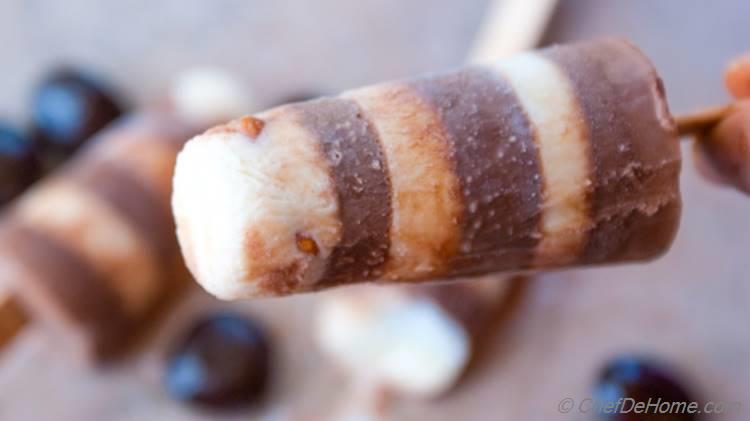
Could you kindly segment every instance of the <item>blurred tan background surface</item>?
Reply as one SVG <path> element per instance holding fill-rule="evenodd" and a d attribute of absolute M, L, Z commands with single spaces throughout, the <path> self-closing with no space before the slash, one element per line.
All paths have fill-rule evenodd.
<path fill-rule="evenodd" d="M 51 66 L 62 63 L 78 64 L 107 76 L 134 102 L 142 103 L 164 92 L 166 86 L 177 72 L 193 66 L 215 66 L 236 72 L 253 91 L 256 103 L 263 106 L 285 95 L 310 90 L 330 93 L 367 83 L 440 69 L 460 63 L 480 21 L 486 0 L 453 1 L 449 0 L 371 0 L 357 1 L 335 0 L 219 0 L 210 2 L 191 0 L 105 2 L 93 0 L 3 0 L 0 4 L 0 52 L 6 65 L 0 85 L 4 92 L 0 104 L 0 112 L 23 118 L 29 88 Z"/>
<path fill-rule="evenodd" d="M 683 169 L 684 219 L 676 244 L 665 258 L 648 265 L 575 271 L 546 275 L 529 283 L 463 383 L 450 395 L 434 403 L 397 403 L 394 418 L 408 420 L 580 420 L 583 413 L 560 414 L 557 408 L 562 398 L 585 399 L 595 373 L 609 355 L 631 351 L 654 354 L 675 364 L 704 400 L 743 401 L 742 412 L 729 419 L 744 420 L 750 413 L 750 235 L 750 198 L 708 185 L 696 176 L 688 156 Z M 158 95 L 175 72 L 187 66 L 213 64 L 240 73 L 261 106 L 301 91 L 332 92 L 361 84 L 459 65 L 470 44 L 486 2 L 437 0 L 199 1 L 127 2 L 6 0 L 0 4 L 0 53 L 4 61 L 0 113 L 22 120 L 31 83 L 53 63 L 68 62 L 90 67 L 111 78 L 136 104 Z M 259 316 L 270 326 L 278 351 L 277 372 L 267 404 L 254 410 L 227 415 L 226 419 L 322 419 L 343 396 L 345 381 L 322 360 L 310 343 L 308 310 L 315 296 L 232 304 L 218 303 L 197 291 L 172 314 L 144 353 L 101 373 L 74 365 L 37 326 L 27 330 L 0 360 L 0 418 L 11 420 L 195 420 L 224 418 L 191 410 L 167 399 L 160 385 L 164 349 L 195 315 L 215 307 L 239 309 Z M 750 49 L 750 1 L 730 0 L 713 2 L 676 0 L 603 2 L 594 0 L 562 0 L 545 39 L 547 43 L 600 35 L 627 35 L 651 57 L 662 74 L 675 113 L 728 100 L 720 83 L 723 66 L 730 57 Z"/>

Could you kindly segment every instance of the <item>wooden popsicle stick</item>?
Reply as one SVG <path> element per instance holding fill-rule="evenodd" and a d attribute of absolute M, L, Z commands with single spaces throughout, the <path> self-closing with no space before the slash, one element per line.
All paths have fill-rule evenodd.
<path fill-rule="evenodd" d="M 4 285 L 0 289 L 0 350 L 3 350 L 27 324 L 31 320 L 18 302 L 11 289 Z"/>
<path fill-rule="evenodd" d="M 468 63 L 479 63 L 505 57 L 535 47 L 539 42 L 559 0 L 493 0 L 489 7 L 467 59 Z"/>
<path fill-rule="evenodd" d="M 693 112 L 675 116 L 675 121 L 679 135 L 684 138 L 689 139 L 694 136 L 706 131 L 718 123 L 723 118 L 731 112 L 733 108 L 733 104 L 726 104 L 728 105 L 717 106 L 703 109 Z"/>

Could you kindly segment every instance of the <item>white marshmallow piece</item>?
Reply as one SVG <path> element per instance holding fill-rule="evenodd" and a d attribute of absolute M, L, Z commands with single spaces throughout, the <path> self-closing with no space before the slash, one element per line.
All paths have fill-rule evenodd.
<path fill-rule="evenodd" d="M 199 67 L 182 72 L 174 80 L 170 92 L 170 98 L 178 115 L 191 122 L 198 124 L 210 124 L 231 119 L 253 111 L 253 105 L 251 97 L 241 82 L 230 73 L 219 68 L 207 67 Z"/>
<path fill-rule="evenodd" d="M 330 355 L 354 376 L 365 378 L 404 394 L 424 398 L 436 397 L 451 388 L 468 364 L 471 354 L 471 339 L 463 327 L 459 324 L 437 304 L 423 297 L 403 295 L 397 297 L 398 291 L 393 289 L 392 294 L 372 300 L 333 295 L 325 298 L 318 314 L 316 330 L 316 339 L 322 350 Z M 372 294 L 363 294 L 367 299 L 377 295 L 376 287 L 372 287 Z"/>

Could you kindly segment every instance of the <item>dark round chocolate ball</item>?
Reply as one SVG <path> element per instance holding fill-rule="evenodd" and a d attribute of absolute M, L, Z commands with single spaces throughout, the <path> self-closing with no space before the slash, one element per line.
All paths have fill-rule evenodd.
<path fill-rule="evenodd" d="M 43 79 L 35 89 L 32 100 L 32 127 L 34 139 L 38 144 L 45 168 L 50 169 L 66 159 L 99 130 L 122 114 L 122 109 L 109 89 L 96 79 L 82 72 L 71 69 L 59 69 Z"/>
<path fill-rule="evenodd" d="M 592 398 L 597 404 L 597 409 L 600 419 L 616 421 L 640 421 L 644 420 L 689 421 L 698 419 L 698 415 L 682 409 L 695 402 L 698 411 L 701 407 L 688 391 L 671 368 L 655 360 L 638 356 L 627 355 L 611 359 L 601 371 L 594 389 Z M 644 410 L 636 410 L 636 403 L 643 403 Z"/>
<path fill-rule="evenodd" d="M 212 316 L 202 320 L 192 327 L 186 337 L 173 351 L 169 358 L 165 381 L 166 387 L 170 395 L 179 400 L 216 409 L 231 408 L 257 402 L 264 392 L 270 369 L 270 351 L 267 335 L 256 321 L 237 314 L 224 313 Z"/>
<path fill-rule="evenodd" d="M 32 143 L 19 131 L 5 124 L 0 121 L 0 206 L 4 205 L 18 195 L 39 177 L 40 170 Z"/>

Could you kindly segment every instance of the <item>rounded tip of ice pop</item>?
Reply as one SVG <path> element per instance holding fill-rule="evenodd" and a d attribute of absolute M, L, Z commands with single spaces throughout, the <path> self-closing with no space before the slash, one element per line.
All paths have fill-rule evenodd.
<path fill-rule="evenodd" d="M 237 280 L 243 277 L 243 252 L 237 246 L 243 243 L 240 238 L 244 230 L 243 205 L 247 204 L 249 192 L 236 157 L 231 152 L 236 143 L 243 141 L 235 136 L 204 135 L 191 140 L 178 156 L 174 178 L 172 204 L 177 226 L 178 237 L 186 262 L 196 279 L 213 295 L 228 298 L 244 292 L 235 290 L 234 286 L 240 285 Z"/>
<path fill-rule="evenodd" d="M 724 78 L 727 89 L 735 98 L 750 98 L 750 54 L 746 54 L 737 58 L 730 63 L 725 72 Z"/>
<path fill-rule="evenodd" d="M 286 123 L 273 123 L 273 112 L 260 117 L 246 117 L 215 128 L 189 141 L 178 156 L 174 174 L 172 203 L 178 238 L 187 265 L 199 283 L 209 292 L 222 299 L 233 299 L 280 295 L 299 290 L 311 290 L 323 271 L 325 260 L 336 240 L 335 224 L 336 200 L 328 190 L 328 176 L 324 169 L 316 167 L 317 153 L 308 142 L 294 140 L 300 135 Z"/>

